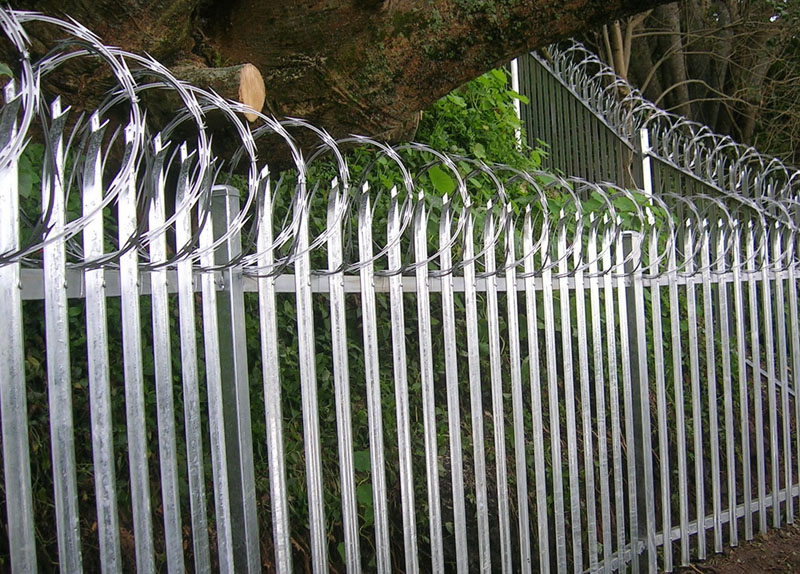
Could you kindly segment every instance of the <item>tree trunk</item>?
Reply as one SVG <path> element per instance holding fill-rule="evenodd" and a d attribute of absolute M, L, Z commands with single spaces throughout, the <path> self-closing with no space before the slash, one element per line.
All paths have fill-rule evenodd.
<path fill-rule="evenodd" d="M 412 137 L 418 112 L 454 88 L 528 50 L 594 28 L 604 23 L 661 4 L 665 0 L 423 0 L 309 0 L 290 2 L 272 0 L 230 1 L 176 0 L 22 0 L 15 7 L 36 9 L 56 16 L 68 14 L 96 32 L 106 42 L 135 52 L 148 52 L 169 66 L 191 59 L 199 67 L 219 68 L 250 63 L 262 73 L 266 85 L 267 111 L 280 116 L 304 117 L 338 137 L 356 132 L 395 142 Z M 96 102 L 100 95 L 97 81 L 90 81 L 95 71 L 85 66 L 50 79 L 52 89 L 77 96 L 70 101 Z M 43 53 L 59 35 L 50 27 L 38 26 L 31 30 L 34 53 Z"/>

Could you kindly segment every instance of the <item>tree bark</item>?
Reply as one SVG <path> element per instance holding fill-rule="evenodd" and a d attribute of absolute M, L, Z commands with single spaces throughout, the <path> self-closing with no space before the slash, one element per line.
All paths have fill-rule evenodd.
<path fill-rule="evenodd" d="M 358 132 L 393 142 L 412 137 L 419 111 L 461 84 L 533 48 L 595 28 L 602 24 L 662 4 L 665 0 L 384 0 L 307 0 L 290 3 L 276 0 L 225 1 L 201 0 L 98 0 L 90 4 L 81 0 L 21 0 L 14 7 L 36 9 L 56 16 L 68 14 L 96 32 L 105 42 L 138 52 L 146 51 L 169 66 L 192 59 L 202 66 L 216 68 L 250 62 L 262 73 L 266 87 L 268 109 L 280 116 L 301 116 L 339 136 Z M 85 81 L 94 71 L 76 70 L 67 77 L 53 79 L 53 88 L 77 95 L 76 100 L 95 101 L 98 95 L 87 89 Z M 53 31 L 39 27 L 31 33 L 36 53 L 53 45 Z"/>

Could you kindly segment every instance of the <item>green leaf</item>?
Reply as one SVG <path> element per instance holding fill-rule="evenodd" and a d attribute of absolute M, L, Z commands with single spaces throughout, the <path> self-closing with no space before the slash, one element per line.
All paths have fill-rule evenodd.
<path fill-rule="evenodd" d="M 507 80 L 507 77 L 505 72 L 503 70 L 499 69 L 495 69 L 491 71 L 491 73 L 497 80 L 503 82 L 504 84 Z"/>
<path fill-rule="evenodd" d="M 5 75 L 13 78 L 13 73 L 12 71 L 7 64 L 0 62 L 0 76 Z"/>
<path fill-rule="evenodd" d="M 634 202 L 630 198 L 622 196 L 624 197 L 617 197 L 613 202 L 616 209 L 621 212 L 627 213 L 636 212 L 637 208 Z"/>
<path fill-rule="evenodd" d="M 32 188 L 32 177 L 29 171 L 20 169 L 19 174 L 18 181 L 19 195 L 24 198 L 29 198 L 31 194 Z"/>
<path fill-rule="evenodd" d="M 463 98 L 456 94 L 449 94 L 447 98 L 452 102 L 458 106 L 458 107 L 465 108 L 467 107 L 466 101 Z"/>
<path fill-rule="evenodd" d="M 360 485 L 356 488 L 356 493 L 358 502 L 362 505 L 368 508 L 372 508 L 373 504 L 371 483 L 367 482 Z"/>
<path fill-rule="evenodd" d="M 471 146 L 471 150 L 474 156 L 478 159 L 484 159 L 487 157 L 485 147 L 480 143 L 476 143 Z"/>
<path fill-rule="evenodd" d="M 370 472 L 370 456 L 369 451 L 366 450 L 354 451 L 354 466 L 357 471 L 366 472 Z"/>
<path fill-rule="evenodd" d="M 529 98 L 526 96 L 515 91 L 509 89 L 508 94 L 511 98 L 519 100 L 521 103 L 525 104 L 529 104 Z"/>
<path fill-rule="evenodd" d="M 434 166 L 428 171 L 428 175 L 434 187 L 440 195 L 452 193 L 455 189 L 456 185 L 452 177 L 438 166 Z"/>

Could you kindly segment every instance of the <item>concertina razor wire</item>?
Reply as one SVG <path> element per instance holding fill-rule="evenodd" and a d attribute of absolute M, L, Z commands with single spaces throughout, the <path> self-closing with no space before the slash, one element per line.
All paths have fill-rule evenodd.
<path fill-rule="evenodd" d="M 798 173 L 689 121 L 662 112 L 630 89 L 620 103 L 618 95 L 619 79 L 578 43 L 564 50 L 552 47 L 550 64 L 577 92 L 621 132 L 646 127 L 658 133 L 651 154 L 690 171 L 717 182 L 718 195 L 685 197 L 676 192 L 642 198 L 637 191 L 540 172 L 522 173 L 514 169 L 441 153 L 419 143 L 390 146 L 359 135 L 335 141 L 326 132 L 300 119 L 277 120 L 262 114 L 252 128 L 242 117 L 244 106 L 182 81 L 156 60 L 106 45 L 82 25 L 35 13 L 4 10 L 1 15 L 3 30 L 19 51 L 19 76 L 6 85 L 3 113 L 3 146 L 0 156 L 4 171 L 15 169 L 32 132 L 46 133 L 45 164 L 41 187 L 44 207 L 35 220 L 23 213 L 33 231 L 22 243 L 0 254 L 0 265 L 16 261 L 32 263 L 45 245 L 57 241 L 72 243 L 70 265 L 77 268 L 116 265 L 122 253 L 135 248 L 143 256 L 142 267 L 147 268 L 147 247 L 153 237 L 160 237 L 188 212 L 198 222 L 191 239 L 156 266 L 171 266 L 187 256 L 197 263 L 206 251 L 216 249 L 237 232 L 252 239 L 258 233 L 254 226 L 265 193 L 276 186 L 267 157 L 258 156 L 258 141 L 271 133 L 279 136 L 290 154 L 295 174 L 290 196 L 283 199 L 293 212 L 284 219 L 268 249 L 283 253 L 268 269 L 258 268 L 259 254 L 253 241 L 231 265 L 240 264 L 257 274 L 278 275 L 301 254 L 296 245 L 302 214 L 316 207 L 334 223 L 354 220 L 376 186 L 366 181 L 377 160 L 387 159 L 397 173 L 397 185 L 390 191 L 378 190 L 398 211 L 403 230 L 410 229 L 415 211 L 424 207 L 442 209 L 442 202 L 420 180 L 431 168 L 443 169 L 456 184 L 443 206 L 455 224 L 449 245 L 442 245 L 424 263 L 439 259 L 440 251 L 456 243 L 467 213 L 490 212 L 498 216 L 497 237 L 532 217 L 538 237 L 533 246 L 538 251 L 551 244 L 546 239 L 561 226 L 578 224 L 579 229 L 600 229 L 614 237 L 623 231 L 648 232 L 655 229 L 673 242 L 687 222 L 726 230 L 728 237 L 744 224 L 765 231 L 774 225 L 794 237 L 798 222 L 796 192 Z M 48 105 L 40 87 L 43 78 L 74 58 L 92 58 L 110 70 L 118 85 L 87 120 L 82 116 L 66 127 L 70 110 L 57 98 Z M 82 257 L 74 239 L 105 208 L 115 205 L 125 187 L 133 187 L 140 216 L 133 233 L 114 249 L 88 261 Z M 197 246 L 210 204 L 210 191 L 221 182 L 230 166 L 246 174 L 246 191 L 239 214 L 205 251 Z M 51 219 L 54 191 L 59 180 L 68 193 L 76 193 L 88 178 L 98 178 L 104 185 L 102 202 L 63 223 L 63 228 L 54 234 Z M 154 135 L 142 95 L 149 90 L 168 91 L 179 97 L 183 108 Z M 39 61 L 31 61 L 24 25 L 34 22 L 60 28 L 68 38 Z M 212 152 L 212 135 L 205 118 L 212 112 L 221 113 L 240 139 L 227 164 Z M 355 145 L 372 148 L 377 156 L 358 181 L 353 178 L 341 147 Z M 158 226 L 148 228 L 141 216 L 167 192 L 178 198 L 172 213 Z M 737 183 L 749 171 L 764 183 L 761 196 L 744 197 L 736 193 Z M 481 205 L 471 198 L 471 184 L 482 177 L 496 189 L 493 199 Z M 351 273 L 382 258 L 392 246 L 383 245 L 368 261 L 355 257 L 341 265 Z M 309 130 L 318 140 L 318 146 L 305 155 L 292 135 L 293 130 Z M 335 175 L 330 181 L 314 181 L 314 166 L 329 157 L 334 158 Z M 523 184 L 530 195 L 522 209 L 512 205 L 506 187 Z M 329 232 L 322 229 L 303 251 L 314 251 L 328 240 Z M 196 138 L 175 145 L 173 137 L 189 123 Z M 128 123 L 114 126 L 106 116 L 124 106 Z M 615 204 L 624 197 L 632 200 L 631 216 L 622 219 Z M 573 196 L 570 210 L 547 201 L 556 194 Z M 516 254 L 493 272 L 500 276 L 509 264 L 520 266 L 525 254 Z M 410 273 L 423 262 L 404 262 L 401 267 L 384 273 Z M 112 175 L 104 172 L 105 165 L 114 163 L 111 152 L 114 145 L 122 147 Z M 602 204 L 587 212 L 583 200 L 594 195 Z M 311 200 L 327 187 L 331 190 L 328 204 Z M 540 265 L 554 267 L 559 262 L 546 257 Z M 677 211 L 686 216 L 653 217 Z M 181 190 L 166 189 L 177 180 Z M 438 275 L 455 269 L 440 269 Z"/>

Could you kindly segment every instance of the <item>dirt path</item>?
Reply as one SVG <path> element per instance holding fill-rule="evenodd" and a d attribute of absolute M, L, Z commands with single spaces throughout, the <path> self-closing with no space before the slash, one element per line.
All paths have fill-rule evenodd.
<path fill-rule="evenodd" d="M 769 531 L 766 535 L 758 536 L 753 540 L 738 547 L 731 549 L 720 555 L 714 555 L 705 562 L 695 564 L 691 566 L 677 569 L 676 574 L 781 574 L 800 573 L 800 525 L 796 524 L 781 529 Z"/>

